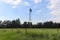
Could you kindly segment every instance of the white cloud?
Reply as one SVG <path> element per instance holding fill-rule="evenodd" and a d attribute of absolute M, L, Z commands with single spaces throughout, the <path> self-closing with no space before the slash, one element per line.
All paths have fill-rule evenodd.
<path fill-rule="evenodd" d="M 36 3 L 39 3 L 43 0 L 32 0 Z"/>
<path fill-rule="evenodd" d="M 49 2 L 51 0 L 46 0 L 44 1 Z"/>
<path fill-rule="evenodd" d="M 60 17 L 54 17 L 49 19 L 52 21 L 55 22 L 60 23 Z"/>
<path fill-rule="evenodd" d="M 49 13 L 55 16 L 59 16 L 60 14 L 60 9 L 56 10 L 54 10 Z"/>
<path fill-rule="evenodd" d="M 12 8 L 16 8 L 18 6 L 12 6 Z"/>
<path fill-rule="evenodd" d="M 49 10 L 52 10 L 48 13 L 52 15 L 52 18 L 49 19 L 54 22 L 58 22 L 59 24 L 60 20 L 60 0 L 49 0 L 49 4 L 47 6 Z"/>
<path fill-rule="evenodd" d="M 60 0 L 50 0 L 48 5 L 47 6 L 49 9 L 50 10 L 52 11 L 48 14 L 56 15 L 60 15 Z"/>
<path fill-rule="evenodd" d="M 28 2 L 26 2 L 22 0 L 2 0 L 2 1 L 11 5 L 13 7 L 11 8 L 16 8 L 19 4 L 23 4 L 25 6 L 30 6 L 30 3 Z"/>
<path fill-rule="evenodd" d="M 11 5 L 12 5 L 12 8 L 14 8 L 18 6 L 22 1 L 23 0 L 2 0 L 2 1 Z"/>
<path fill-rule="evenodd" d="M 24 2 L 25 7 L 26 6 L 30 6 L 30 3 L 28 2 Z"/>

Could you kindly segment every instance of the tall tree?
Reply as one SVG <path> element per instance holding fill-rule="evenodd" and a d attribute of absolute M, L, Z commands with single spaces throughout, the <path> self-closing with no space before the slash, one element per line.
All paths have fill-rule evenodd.
<path fill-rule="evenodd" d="M 16 19 L 16 26 L 17 28 L 21 27 L 20 19 Z"/>
<path fill-rule="evenodd" d="M 26 22 L 24 22 L 23 25 L 24 28 L 27 28 L 28 27 L 28 23 Z"/>

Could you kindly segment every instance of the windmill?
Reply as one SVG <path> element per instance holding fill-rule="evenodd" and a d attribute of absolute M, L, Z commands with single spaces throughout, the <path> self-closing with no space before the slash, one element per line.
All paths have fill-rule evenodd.
<path fill-rule="evenodd" d="M 31 17 L 32 9 L 30 7 L 29 12 L 29 22 L 31 22 Z"/>
<path fill-rule="evenodd" d="M 29 12 L 29 22 L 28 23 L 30 28 L 32 23 L 31 22 L 31 17 L 32 9 L 30 7 Z"/>

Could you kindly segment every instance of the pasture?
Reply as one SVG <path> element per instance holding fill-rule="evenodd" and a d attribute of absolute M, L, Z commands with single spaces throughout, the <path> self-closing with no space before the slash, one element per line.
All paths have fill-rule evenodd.
<path fill-rule="evenodd" d="M 41 28 L 25 28 L 27 29 L 23 28 L 16 28 L 12 30 L 13 29 L 9 29 L 3 28 L 5 29 L 0 29 L 0 40 L 60 40 L 60 29 L 55 29 L 57 28 L 53 29 Z M 27 30 L 27 31 L 26 32 L 26 30 Z"/>

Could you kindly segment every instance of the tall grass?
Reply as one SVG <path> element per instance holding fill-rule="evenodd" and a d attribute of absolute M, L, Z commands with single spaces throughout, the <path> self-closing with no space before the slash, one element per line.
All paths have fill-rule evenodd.
<path fill-rule="evenodd" d="M 13 29 L 13 32 L 12 29 L 0 29 L 0 40 L 60 40 L 60 29 L 57 30 L 57 29 L 44 29 L 43 27 L 42 29 L 39 28 L 37 29 L 37 28 L 30 28 L 29 29 L 27 28 L 27 31 L 26 31 L 26 29 L 23 28 L 16 28 L 16 29 Z M 27 33 L 26 33 L 27 32 Z"/>

